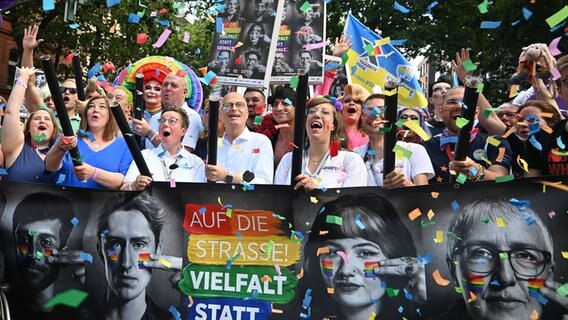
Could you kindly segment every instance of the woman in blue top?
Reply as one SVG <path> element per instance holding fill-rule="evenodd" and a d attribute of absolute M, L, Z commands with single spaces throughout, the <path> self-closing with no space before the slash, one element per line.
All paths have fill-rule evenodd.
<path fill-rule="evenodd" d="M 46 172 L 44 164 L 45 155 L 60 134 L 53 114 L 48 109 L 40 109 L 30 114 L 24 126 L 20 121 L 20 110 L 30 77 L 35 74 L 35 68 L 22 67 L 20 71 L 6 106 L 1 144 L 5 157 L 5 164 L 8 174 L 5 178 L 6 181 L 49 183 L 55 183 L 58 174 Z"/>
<path fill-rule="evenodd" d="M 83 112 L 80 128 L 80 136 L 63 137 L 57 142 L 56 147 L 51 149 L 46 158 L 46 169 L 50 171 L 58 171 L 61 167 L 63 176 L 59 178 L 58 185 L 88 188 L 109 189 L 119 189 L 132 160 L 132 157 L 123 137 L 116 137 L 117 125 L 109 106 L 109 101 L 104 96 L 97 96 L 88 100 L 86 108 Z M 79 166 L 73 167 L 72 158 L 67 151 L 76 146 L 79 148 L 83 164 Z"/>

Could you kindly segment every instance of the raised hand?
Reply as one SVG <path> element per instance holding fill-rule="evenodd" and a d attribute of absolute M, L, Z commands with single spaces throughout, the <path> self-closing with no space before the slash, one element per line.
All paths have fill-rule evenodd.
<path fill-rule="evenodd" d="M 37 36 L 39 28 L 37 25 L 33 25 L 26 28 L 25 28 L 24 32 L 24 36 L 22 40 L 22 45 L 24 50 L 32 51 L 33 50 L 39 46 L 44 40 L 42 39 L 37 39 Z"/>
<path fill-rule="evenodd" d="M 335 44 L 332 52 L 333 56 L 339 57 L 343 56 L 343 54 L 347 52 L 352 45 L 351 43 L 352 37 L 350 36 L 348 37 L 344 34 L 342 34 L 340 38 L 335 40 Z"/>

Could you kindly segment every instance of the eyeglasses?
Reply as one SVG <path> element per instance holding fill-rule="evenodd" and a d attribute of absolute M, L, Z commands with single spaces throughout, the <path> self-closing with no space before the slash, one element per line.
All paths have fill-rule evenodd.
<path fill-rule="evenodd" d="M 502 251 L 477 245 L 471 245 L 469 246 L 459 246 L 454 250 L 454 255 L 461 253 L 461 258 L 468 270 L 474 273 L 486 276 L 495 272 L 500 266 L 500 260 L 504 259 L 508 259 L 511 267 L 516 275 L 529 279 L 535 278 L 540 275 L 551 261 L 551 252 L 530 248 L 524 248 L 506 251 Z"/>
<path fill-rule="evenodd" d="M 178 119 L 174 118 L 167 119 L 163 118 L 160 118 L 159 120 L 159 124 L 162 125 L 166 123 L 170 126 L 175 126 L 179 121 Z"/>
<path fill-rule="evenodd" d="M 333 112 L 329 109 L 323 108 L 318 108 L 314 107 L 307 110 L 306 111 L 307 116 L 314 116 L 318 113 L 322 116 L 327 115 L 331 115 L 332 113 Z"/>
<path fill-rule="evenodd" d="M 77 94 L 77 90 L 76 88 L 60 87 L 60 93 L 63 94 L 68 91 L 69 91 L 70 94 Z"/>
<path fill-rule="evenodd" d="M 153 87 L 149 85 L 148 85 L 144 87 L 144 90 L 151 90 L 153 89 L 155 91 L 159 91 L 157 92 L 161 91 L 161 87 L 159 86 L 155 86 Z"/>
<path fill-rule="evenodd" d="M 362 102 L 360 100 L 356 100 L 349 98 L 348 99 L 344 99 L 343 103 L 346 105 L 354 103 L 352 104 L 358 104 L 362 105 Z"/>
<path fill-rule="evenodd" d="M 414 115 L 410 115 L 404 114 L 400 116 L 400 119 L 404 120 L 408 120 L 409 119 L 414 121 L 418 121 L 419 119 L 419 117 Z"/>
<path fill-rule="evenodd" d="M 221 111 L 223 112 L 227 112 L 230 111 L 234 107 L 239 110 L 243 109 L 247 106 L 245 103 L 241 102 L 237 102 L 235 103 L 226 103 L 221 107 Z"/>
<path fill-rule="evenodd" d="M 496 114 L 499 118 L 503 117 L 512 118 L 516 117 L 517 113 L 511 112 L 497 112 Z"/>

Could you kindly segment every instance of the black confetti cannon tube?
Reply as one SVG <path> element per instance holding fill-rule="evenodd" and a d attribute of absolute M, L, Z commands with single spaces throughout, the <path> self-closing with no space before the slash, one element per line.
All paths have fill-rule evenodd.
<path fill-rule="evenodd" d="M 454 160 L 461 161 L 465 160 L 469 151 L 471 131 L 473 127 L 474 120 L 477 104 L 479 93 L 477 92 L 477 88 L 481 81 L 480 77 L 468 76 L 465 80 L 466 84 L 465 87 L 461 117 L 469 121 L 458 131 L 458 139 L 454 151 Z"/>
<path fill-rule="evenodd" d="M 140 148 L 136 141 L 134 136 L 132 133 L 125 116 L 119 104 L 116 104 L 110 108 L 119 127 L 130 151 L 134 161 L 138 168 L 141 175 L 150 177 L 152 176 L 143 157 L 141 153 Z"/>
<path fill-rule="evenodd" d="M 63 133 L 66 136 L 75 136 L 76 133 L 73 130 L 64 102 L 60 89 L 54 65 L 49 55 L 45 55 L 40 57 L 41 62 L 52 97 Z M 81 155 L 77 146 L 69 150 L 74 166 L 82 165 Z"/>
<path fill-rule="evenodd" d="M 140 120 L 142 119 L 144 112 L 144 101 L 143 92 L 144 88 L 143 87 L 144 76 L 141 72 L 136 74 L 135 97 L 134 118 Z M 142 148 L 142 141 L 141 136 L 135 135 L 135 139 L 138 145 Z"/>
<path fill-rule="evenodd" d="M 396 144 L 396 129 L 398 101 L 398 83 L 394 81 L 387 81 L 385 84 L 385 91 L 388 91 L 392 93 L 385 94 L 385 102 L 384 117 L 391 129 L 383 134 L 384 142 L 384 150 L 383 173 L 383 179 L 385 179 L 388 174 L 394 170 L 396 154 L 392 151 Z"/>
<path fill-rule="evenodd" d="M 291 179 L 290 184 L 295 185 L 295 177 L 302 173 L 302 166 L 305 135 L 306 109 L 308 90 L 308 82 L 309 76 L 305 74 L 299 76 L 299 83 L 296 92 L 295 122 L 294 127 L 294 147 L 292 156 Z"/>
<path fill-rule="evenodd" d="M 217 134 L 218 130 L 219 104 L 219 100 L 209 100 L 209 109 L 208 132 L 208 138 L 207 163 L 211 165 L 217 165 L 217 157 L 218 139 Z"/>
<path fill-rule="evenodd" d="M 84 101 L 87 99 L 82 79 L 83 74 L 81 65 L 80 61 L 80 57 L 79 53 L 73 53 L 72 63 L 74 72 L 74 78 L 76 83 L 76 87 L 79 100 Z"/>

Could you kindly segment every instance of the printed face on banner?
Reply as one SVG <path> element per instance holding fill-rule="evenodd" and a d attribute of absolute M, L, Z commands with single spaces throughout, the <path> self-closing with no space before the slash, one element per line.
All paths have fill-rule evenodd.
<path fill-rule="evenodd" d="M 144 293 L 152 275 L 150 269 L 143 268 L 143 263 L 138 260 L 149 259 L 149 254 L 159 253 L 160 249 L 156 244 L 154 234 L 148 221 L 140 212 L 133 210 L 129 211 L 119 210 L 108 216 L 108 232 L 104 237 L 103 251 L 105 262 L 105 272 L 108 284 L 113 294 L 121 301 L 130 301 Z"/>
<path fill-rule="evenodd" d="M 506 227 L 500 227 L 495 223 L 486 223 L 480 220 L 472 221 L 469 225 L 466 233 L 461 235 L 460 250 L 454 257 L 455 269 L 455 278 L 464 290 L 463 295 L 469 314 L 476 319 L 519 319 L 526 318 L 535 311 L 542 315 L 542 306 L 537 299 L 540 295 L 537 291 L 551 275 L 552 271 L 547 253 L 550 249 L 543 230 L 535 224 L 529 225 L 521 218 L 506 222 Z"/>
<path fill-rule="evenodd" d="M 330 293 L 332 288 L 332 298 L 340 304 L 340 308 L 360 308 L 372 305 L 380 299 L 385 293 L 385 286 L 380 278 L 374 275 L 373 272 L 368 270 L 370 265 L 374 265 L 378 266 L 378 261 L 387 260 L 381 249 L 377 244 L 361 238 L 345 238 L 347 239 L 326 240 L 325 244 L 329 249 L 329 253 L 320 255 L 320 265 L 324 282 Z"/>
<path fill-rule="evenodd" d="M 27 286 L 33 290 L 40 291 L 54 283 L 59 273 L 59 266 L 47 263 L 48 257 L 52 255 L 54 249 L 60 249 L 61 242 L 60 233 L 62 226 L 62 222 L 56 218 L 49 220 L 43 220 L 20 225 L 15 230 L 17 266 L 18 271 Z"/>

